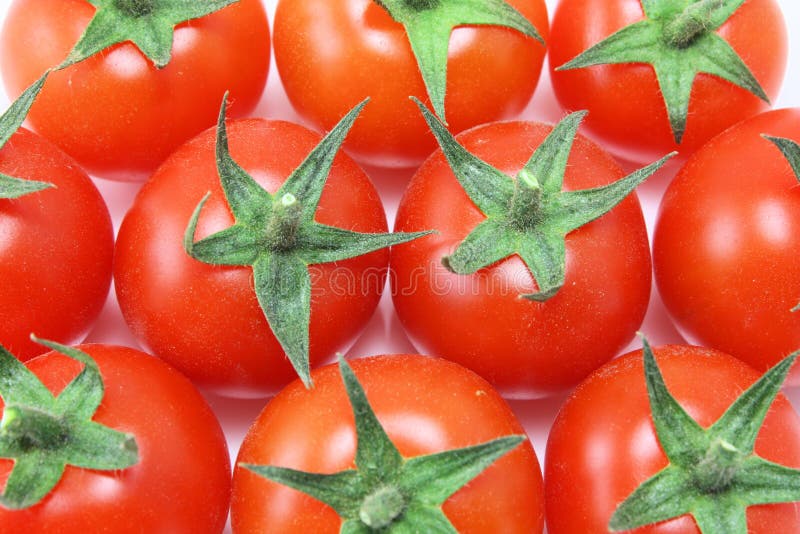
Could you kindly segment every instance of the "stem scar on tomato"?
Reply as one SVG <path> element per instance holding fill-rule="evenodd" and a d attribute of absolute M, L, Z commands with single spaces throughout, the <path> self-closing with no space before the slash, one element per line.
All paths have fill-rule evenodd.
<path fill-rule="evenodd" d="M 317 223 L 314 218 L 332 164 L 349 130 L 367 101 L 363 101 L 348 113 L 292 173 L 273 196 L 263 188 L 230 156 L 225 119 L 227 93 L 221 107 L 217 130 L 216 155 L 217 168 L 228 205 L 236 221 L 233 226 L 194 243 L 194 236 L 199 217 L 208 195 L 201 200 L 191 217 L 184 236 L 184 249 L 193 259 L 214 265 L 252 266 L 253 270 L 256 296 L 269 325 L 303 383 L 311 388 L 309 356 L 309 334 L 311 299 L 311 281 L 308 265 L 341 261 L 424 236 L 431 232 L 399 233 L 360 233 Z"/>
<path fill-rule="evenodd" d="M 753 505 L 800 501 L 800 471 L 767 461 L 754 454 L 755 441 L 770 407 L 800 352 L 793 353 L 770 370 L 738 398 L 710 428 L 704 429 L 683 409 L 669 391 L 647 340 L 643 338 L 645 376 L 656 435 L 670 463 L 667 467 L 640 485 L 616 510 L 610 520 L 609 529 L 615 532 L 634 529 L 688 514 L 693 516 L 703 534 L 747 534 L 746 507 Z"/>
<path fill-rule="evenodd" d="M 14 459 L 14 465 L 3 492 L 0 496 L 0 506 L 15 510 L 28 508 L 40 502 L 59 482 L 67 465 L 88 469 L 109 471 L 125 469 L 138 463 L 139 459 L 137 443 L 134 436 L 117 431 L 91 420 L 104 397 L 104 384 L 97 365 L 88 354 L 73 348 L 31 336 L 33 340 L 84 364 L 82 371 L 55 398 L 39 379 L 8 351 L 0 345 L 0 396 L 5 404 L 0 425 L 0 458 Z"/>
<path fill-rule="evenodd" d="M 334 508 L 343 520 L 340 532 L 344 534 L 379 532 L 391 527 L 410 532 L 456 533 L 455 528 L 442 510 L 443 503 L 453 494 L 477 476 L 495 461 L 525 441 L 526 436 L 510 435 L 473 446 L 405 459 L 386 433 L 369 403 L 364 390 L 347 361 L 340 357 L 339 367 L 355 420 L 357 439 L 354 469 L 332 474 L 315 474 L 282 467 L 239 464 L 243 467 L 259 475 L 307 494 Z"/>

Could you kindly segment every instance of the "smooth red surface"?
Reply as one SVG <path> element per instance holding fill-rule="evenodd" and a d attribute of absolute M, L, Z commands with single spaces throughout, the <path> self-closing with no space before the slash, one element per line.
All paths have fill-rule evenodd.
<path fill-rule="evenodd" d="M 280 0 L 275 14 L 274 43 L 276 62 L 286 92 L 296 111 L 318 129 L 328 130 L 353 106 L 369 95 L 371 102 L 355 125 L 345 145 L 347 152 L 360 161 L 375 165 L 412 167 L 418 165 L 435 149 L 436 144 L 416 106 L 408 99 L 411 94 L 430 104 L 416 61 L 403 26 L 393 20 L 383 8 L 371 0 Z M 451 36 L 448 59 L 446 113 L 451 131 L 458 132 L 481 123 L 517 116 L 526 106 L 537 85 L 546 50 L 542 44 L 512 29 L 482 26 L 456 28 Z M 548 40 L 547 10 L 543 0 L 510 0 L 509 4 L 515 7 L 536 27 L 543 39 Z"/>
<path fill-rule="evenodd" d="M 0 151 L 0 173 L 22 179 L 52 183 L 55 187 L 16 199 L 0 199 L 0 333 L 0 343 L 24 361 L 49 349 L 30 341 L 30 333 L 68 344 L 79 342 L 85 338 L 102 308 L 110 286 L 113 251 L 113 236 L 110 216 L 102 197 L 88 176 L 71 158 L 41 137 L 21 128 Z"/>
<path fill-rule="evenodd" d="M 549 52 L 549 61 L 554 91 L 562 107 L 569 110 L 589 109 L 590 113 L 585 122 L 585 132 L 612 152 L 632 161 L 649 162 L 675 150 L 687 157 L 712 137 L 735 123 L 768 109 L 769 105 L 747 91 L 712 75 L 702 74 L 696 77 L 692 91 L 685 134 L 681 145 L 676 144 L 668 121 L 665 104 L 653 68 L 645 64 L 604 65 L 565 71 L 554 70 L 617 31 L 644 18 L 640 0 L 561 0 L 554 14 Z M 747 0 L 717 32 L 736 51 L 758 80 L 770 99 L 774 102 L 782 83 L 787 63 L 787 30 L 779 5 L 775 0 Z"/>
<path fill-rule="evenodd" d="M 474 445 L 503 436 L 523 433 L 522 427 L 506 404 L 489 384 L 472 373 L 447 361 L 415 355 L 398 355 L 352 360 L 351 364 L 377 416 L 401 454 L 406 458 Z M 308 391 L 297 380 L 269 403 L 248 432 L 236 463 L 284 466 L 311 472 L 331 473 L 353 468 L 356 438 L 352 411 L 337 366 L 331 364 L 312 373 L 316 388 Z M 531 444 L 527 441 L 498 460 L 446 501 L 442 509 L 460 533 L 541 533 L 543 525 L 542 481 L 538 462 Z M 333 509 L 299 492 L 276 484 L 240 467 L 235 467 L 232 512 L 233 532 L 308 533 L 338 533 L 342 521 Z"/>
<path fill-rule="evenodd" d="M 114 46 L 87 60 L 51 75 L 30 114 L 30 122 L 34 129 L 69 153 L 94 175 L 121 180 L 142 180 L 182 143 L 215 123 L 221 99 L 226 90 L 231 92 L 231 116 L 243 116 L 254 109 L 264 89 L 269 65 L 269 30 L 266 13 L 260 0 L 243 0 L 205 17 L 180 24 L 176 29 L 171 62 L 160 70 L 130 42 Z M 8 11 L 0 38 L 0 65 L 7 94 L 13 99 L 48 69 L 61 63 L 79 39 L 94 13 L 94 8 L 87 0 L 14 0 Z"/>
<path fill-rule="evenodd" d="M 157 359 L 132 349 L 107 345 L 86 345 L 78 347 L 90 354 L 97 363 L 105 385 L 105 395 L 92 420 L 135 436 L 139 452 L 139 463 L 125 470 L 102 472 L 67 466 L 61 481 L 43 501 L 25 510 L 11 511 L 0 506 L 0 532 L 8 533 L 82 534 L 111 531 L 117 534 L 184 532 L 218 534 L 224 529 L 230 495 L 230 460 L 222 430 L 208 404 L 187 379 Z M 81 364 L 58 353 L 48 353 L 26 364 L 54 394 L 58 394 L 80 372 Z M 6 459 L 0 459 L 0 486 L 4 485 L 13 463 Z"/>
<path fill-rule="evenodd" d="M 183 249 L 183 236 L 194 209 L 207 192 L 212 193 L 199 218 L 195 241 L 231 226 L 235 222 L 224 197 L 214 159 L 215 129 L 210 129 L 176 151 L 143 187 L 121 225 L 116 247 L 115 286 L 122 313 L 134 334 L 144 346 L 182 371 L 197 384 L 224 394 L 261 397 L 272 394 L 297 377 L 267 322 L 255 296 L 251 267 L 212 266 L 190 258 Z M 337 263 L 311 266 L 312 296 L 310 338 L 310 358 L 313 367 L 349 347 L 372 315 L 384 286 L 389 256 L 387 249 Z M 259 119 L 228 121 L 231 156 L 264 187 L 273 194 L 321 140 L 319 135 L 292 123 Z M 341 153 L 336 159 L 321 198 L 316 218 L 320 223 L 361 232 L 387 232 L 386 218 L 378 194 L 368 177 L 350 158 Z"/>
<path fill-rule="evenodd" d="M 647 234 L 637 196 L 631 195 L 607 215 L 567 235 L 566 277 L 564 286 L 554 297 L 542 304 L 522 299 L 518 295 L 537 291 L 528 267 L 515 255 L 468 276 L 453 274 L 442 265 L 442 258 L 450 254 L 485 217 L 461 188 L 440 150 L 416 172 L 398 208 L 395 231 L 436 229 L 438 233 L 392 248 L 392 284 L 394 306 L 407 333 L 419 352 L 444 357 L 472 369 L 509 397 L 539 397 L 572 388 L 588 374 L 618 353 L 631 339 L 643 320 L 650 294 L 651 268 Z M 542 124 L 514 122 L 481 126 L 459 135 L 458 140 L 472 153 L 513 177 L 553 128 Z M 585 189 L 604 185 L 623 177 L 623 172 L 606 153 L 583 137 L 577 138 L 568 162 L 564 190 Z"/>
<path fill-rule="evenodd" d="M 776 146 L 760 135 L 786 137 L 800 143 L 800 108 L 765 113 L 736 126 L 713 140 L 687 162 L 665 193 L 654 235 L 654 260 L 656 277 L 662 298 L 676 324 L 689 338 L 739 357 L 757 369 L 766 370 L 792 351 L 800 349 L 800 314 L 791 311 L 800 301 L 800 265 L 797 260 L 800 249 L 800 184 L 789 163 Z M 791 383 L 800 385 L 800 369 L 794 368 Z"/>
<path fill-rule="evenodd" d="M 581 534 L 605 532 L 612 513 L 639 485 L 669 464 L 656 438 L 646 389 L 641 351 L 635 351 L 613 361 L 593 374 L 577 388 L 560 411 L 548 439 L 545 468 L 547 526 L 549 534 Z M 707 428 L 717 420 L 742 392 L 759 378 L 759 373 L 727 354 L 697 347 L 670 345 L 654 351 L 669 391 L 700 425 Z M 756 442 L 755 453 L 768 460 L 795 468 L 800 467 L 800 420 L 787 399 L 780 393 L 769 413 Z M 795 534 L 800 532 L 800 510 L 795 503 L 775 505 L 761 505 L 747 508 L 748 532 L 752 534 Z M 634 531 L 638 534 L 700 534 L 695 522 L 689 515 Z"/>

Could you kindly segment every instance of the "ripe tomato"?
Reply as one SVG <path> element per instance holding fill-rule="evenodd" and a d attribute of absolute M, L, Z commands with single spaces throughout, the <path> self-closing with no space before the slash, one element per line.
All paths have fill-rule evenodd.
<path fill-rule="evenodd" d="M 554 14 L 549 58 L 554 91 L 562 106 L 569 110 L 588 109 L 590 113 L 586 122 L 586 133 L 613 152 L 633 161 L 650 161 L 667 152 L 678 150 L 685 156 L 696 150 L 712 137 L 741 120 L 768 109 L 768 104 L 746 90 L 720 78 L 701 72 L 693 82 L 685 132 L 681 144 L 676 144 L 667 114 L 664 100 L 653 67 L 642 63 L 602 65 L 572 70 L 555 70 L 581 53 L 624 27 L 642 20 L 644 16 L 641 0 L 561 0 Z M 778 3 L 774 0 L 748 0 L 716 31 L 743 60 L 770 99 L 774 100 L 782 83 L 787 59 L 786 28 Z"/>
<path fill-rule="evenodd" d="M 331 473 L 353 468 L 356 442 L 353 413 L 338 368 L 332 365 L 312 371 L 315 387 L 307 391 L 298 380 L 287 387 L 267 405 L 247 434 L 237 459 L 231 513 L 234 532 L 293 532 L 338 533 L 342 520 L 332 508 L 295 490 L 273 483 L 237 464 L 242 463 L 283 466 L 316 473 Z M 367 394 L 368 400 L 390 439 L 406 458 L 474 445 L 499 437 L 525 433 L 508 406 L 486 382 L 467 370 L 447 361 L 415 355 L 375 357 L 350 361 L 353 369 Z M 526 441 L 499 459 L 445 502 L 443 510 L 458 531 L 464 533 L 541 533 L 543 525 L 541 476 L 537 459 L 530 442 Z"/>
<path fill-rule="evenodd" d="M 267 323 L 253 287 L 253 270 L 249 267 L 209 265 L 189 257 L 183 247 L 184 232 L 199 201 L 210 191 L 211 195 L 200 214 L 195 241 L 232 226 L 234 219 L 223 192 L 215 163 L 215 130 L 211 128 L 176 151 L 145 184 L 123 222 L 118 235 L 115 264 L 115 287 L 122 312 L 133 333 L 147 349 L 171 363 L 199 385 L 234 395 L 267 395 L 275 392 L 297 376 Z M 344 261 L 311 266 L 310 358 L 312 366 L 349 347 L 372 314 L 384 287 L 389 251 L 383 250 Z M 270 193 L 274 193 L 322 138 L 318 134 L 286 121 L 249 120 L 229 121 L 230 155 Z M 360 232 L 386 232 L 387 224 L 380 198 L 366 174 L 346 155 L 338 155 L 321 196 L 316 222 Z"/>
<path fill-rule="evenodd" d="M 0 529 L 4 532 L 43 532 L 65 534 L 111 531 L 117 533 L 164 532 L 191 532 L 217 534 L 224 528 L 230 494 L 229 470 L 230 462 L 223 433 L 213 413 L 203 398 L 186 378 L 157 359 L 128 348 L 99 345 L 79 346 L 97 362 L 105 387 L 105 394 L 93 420 L 118 431 L 134 435 L 138 449 L 139 463 L 120 471 L 94 471 L 67 466 L 62 478 L 52 492 L 36 505 L 22 510 L 9 510 L 0 506 Z M 53 394 L 58 394 L 78 373 L 83 365 L 61 354 L 52 352 L 29 361 L 27 365 Z M 0 458 L 0 486 L 4 485 L 13 465 L 12 461 Z"/>
<path fill-rule="evenodd" d="M 242 116 L 254 108 L 264 88 L 269 64 L 269 30 L 263 6 L 259 0 L 242 0 L 237 3 L 205 17 L 180 24 L 176 29 L 171 62 L 160 70 L 130 42 L 114 46 L 93 57 L 51 75 L 30 115 L 32 127 L 71 155 L 93 174 L 110 178 L 128 180 L 142 179 L 151 172 L 178 146 L 214 123 L 221 97 L 229 89 L 233 98 L 232 114 Z M 15 0 L 10 7 L 0 39 L 0 63 L 7 92 L 15 97 L 46 70 L 61 63 L 81 36 L 96 8 L 87 0 L 67 0 L 54 3 L 47 0 Z"/>
<path fill-rule="evenodd" d="M 800 269 L 796 260 L 800 244 L 800 193 L 798 179 L 781 151 L 761 134 L 800 141 L 800 109 L 768 112 L 737 125 L 709 142 L 687 162 L 665 193 L 654 235 L 654 259 L 656 279 L 663 301 L 675 322 L 687 338 L 737 356 L 756 368 L 764 370 L 778 362 L 783 356 L 800 347 L 800 314 L 791 311 L 800 301 Z M 800 384 L 800 370 L 793 370 L 789 383 Z"/>
<path fill-rule="evenodd" d="M 372 99 L 344 145 L 349 154 L 365 163 L 389 166 L 416 166 L 433 151 L 436 145 L 416 107 L 407 97 L 414 95 L 428 102 L 426 90 L 404 28 L 373 0 L 280 0 L 275 14 L 274 43 L 276 62 L 286 92 L 296 111 L 316 128 L 328 130 L 353 106 L 368 96 Z M 448 57 L 446 110 L 449 127 L 456 132 L 478 124 L 517 115 L 528 103 L 538 82 L 545 51 L 541 43 L 512 29 L 486 26 L 458 27 L 452 32 Z M 548 36 L 547 12 L 544 0 L 509 0 L 511 4 L 531 22 L 546 41 Z"/>
<path fill-rule="evenodd" d="M 651 268 L 648 241 L 641 209 L 635 194 L 628 197 L 608 214 L 566 235 L 566 280 L 557 294 L 542 304 L 519 297 L 537 290 L 527 265 L 516 254 L 467 276 L 452 273 L 441 263 L 485 217 L 455 178 L 441 151 L 437 151 L 415 174 L 398 207 L 395 231 L 408 231 L 435 228 L 438 233 L 392 248 L 392 293 L 397 313 L 412 342 L 420 352 L 444 357 L 474 370 L 506 395 L 530 397 L 551 394 L 571 387 L 612 357 L 628 343 L 643 320 L 650 294 Z M 542 124 L 515 122 L 483 125 L 457 136 L 457 140 L 471 153 L 510 176 L 515 176 L 553 128 Z M 563 190 L 587 189 L 608 184 L 625 175 L 609 155 L 592 143 L 578 135 L 568 161 Z"/>
<path fill-rule="evenodd" d="M 52 183 L 55 187 L 14 199 L 0 199 L 0 281 L 0 343 L 24 361 L 47 350 L 29 340 L 30 333 L 34 331 L 45 337 L 64 343 L 75 343 L 84 339 L 101 310 L 108 292 L 111 278 L 113 249 L 113 230 L 108 210 L 100 194 L 88 176 L 72 159 L 46 140 L 24 129 L 19 130 L 0 151 L 0 172 L 18 178 Z"/>
<path fill-rule="evenodd" d="M 614 360 L 594 373 L 577 388 L 562 408 L 553 426 L 548 440 L 545 468 L 547 528 L 553 534 L 608 532 L 609 521 L 616 508 L 642 483 L 667 466 L 668 461 L 655 434 L 640 349 Z M 669 391 L 692 417 L 705 429 L 717 421 L 739 395 L 759 378 L 759 373 L 729 355 L 708 349 L 675 345 L 654 349 L 655 355 Z M 787 399 L 780 393 L 772 406 L 756 442 L 755 453 L 768 460 L 790 467 L 800 467 L 800 420 Z M 747 510 L 748 533 L 756 534 L 784 533 L 797 534 L 800 530 L 800 511 L 795 504 L 750 506 Z M 695 522 L 689 515 L 635 530 L 639 534 L 700 534 Z"/>

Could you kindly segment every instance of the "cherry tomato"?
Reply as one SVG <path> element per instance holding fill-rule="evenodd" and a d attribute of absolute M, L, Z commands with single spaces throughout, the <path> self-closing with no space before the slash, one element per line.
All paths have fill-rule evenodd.
<path fill-rule="evenodd" d="M 444 357 L 474 370 L 507 396 L 543 396 L 570 388 L 621 350 L 628 343 L 643 320 L 650 294 L 651 268 L 647 235 L 638 199 L 632 194 L 606 215 L 566 235 L 566 281 L 556 295 L 541 304 L 519 297 L 537 291 L 531 272 L 518 256 L 511 256 L 468 276 L 454 274 L 441 263 L 485 217 L 470 199 L 450 169 L 441 151 L 437 151 L 415 174 L 398 207 L 395 231 L 408 231 L 435 228 L 438 233 L 392 248 L 392 291 L 395 308 L 410 339 L 420 352 Z M 515 122 L 480 126 L 457 136 L 457 140 L 471 153 L 510 176 L 515 176 L 553 128 L 542 124 Z M 579 135 L 569 157 L 563 190 L 587 189 L 612 183 L 625 175 L 609 155 Z"/>
<path fill-rule="evenodd" d="M 287 94 L 296 111 L 316 128 L 328 130 L 353 106 L 369 95 L 371 102 L 353 129 L 344 146 L 350 155 L 365 163 L 389 166 L 416 166 L 435 149 L 436 144 L 409 96 L 425 97 L 426 90 L 404 28 L 373 0 L 280 0 L 275 14 L 274 41 L 276 63 Z M 541 43 L 512 29 L 486 26 L 456 27 L 450 39 L 447 70 L 446 116 L 451 130 L 457 132 L 478 124 L 518 115 L 528 103 L 538 82 L 545 51 Z M 548 36 L 547 12 L 544 0 L 509 0 L 511 4 L 531 22 L 546 41 Z"/>
<path fill-rule="evenodd" d="M 553 426 L 548 440 L 545 468 L 547 528 L 551 534 L 608 532 L 608 523 L 615 509 L 642 483 L 667 466 L 668 461 L 655 434 L 644 376 L 641 351 L 634 351 L 611 362 L 594 373 L 577 388 L 562 408 Z M 683 408 L 705 429 L 716 422 L 739 395 L 759 378 L 759 373 L 729 355 L 708 349 L 675 345 L 655 349 L 654 353 L 669 390 Z M 787 399 L 780 393 L 772 406 L 756 442 L 755 453 L 768 460 L 794 468 L 800 467 L 800 421 Z M 759 534 L 779 532 L 788 534 L 800 532 L 800 513 L 795 504 L 750 506 L 747 510 L 748 533 Z M 635 530 L 636 534 L 700 534 L 691 515 L 678 518 Z"/>
<path fill-rule="evenodd" d="M 175 532 L 220 533 L 225 525 L 230 494 L 229 470 L 230 462 L 224 435 L 213 413 L 203 398 L 187 379 L 157 359 L 129 348 L 100 345 L 79 346 L 97 362 L 105 387 L 104 398 L 92 420 L 118 431 L 134 435 L 138 447 L 139 463 L 121 471 L 92 471 L 68 465 L 58 485 L 38 504 L 24 510 L 8 510 L 0 506 L 0 529 L 4 532 L 43 532 L 65 534 L 112 531 L 116 533 Z M 82 365 L 61 354 L 52 352 L 29 361 L 27 366 L 56 396 L 78 374 Z M 12 460 L 0 459 L 0 486 L 4 485 L 13 465 Z"/>
<path fill-rule="evenodd" d="M 265 85 L 269 63 L 269 30 L 264 9 L 259 0 L 242 0 L 208 16 L 180 24 L 176 29 L 170 64 L 160 70 L 131 42 L 114 46 L 89 59 L 52 74 L 30 114 L 30 123 L 35 130 L 52 141 L 80 162 L 90 172 L 104 177 L 125 180 L 143 179 L 183 142 L 215 123 L 220 101 L 225 91 L 230 90 L 233 102 L 231 113 L 236 116 L 245 115 L 256 106 Z M 79 39 L 96 10 L 87 0 L 67 0 L 54 3 L 47 0 L 15 0 L 10 6 L 0 40 L 0 63 L 7 92 L 13 97 L 17 95 L 47 69 L 60 64 Z"/>
<path fill-rule="evenodd" d="M 52 183 L 55 187 L 14 199 L 0 199 L 0 281 L 0 343 L 24 361 L 47 350 L 29 340 L 32 331 L 63 343 L 74 343 L 83 340 L 102 309 L 111 281 L 113 249 L 113 230 L 108 210 L 100 194 L 88 176 L 72 159 L 46 140 L 24 129 L 19 129 L 0 152 L 0 173 L 23 179 Z"/>
<path fill-rule="evenodd" d="M 268 404 L 249 431 L 240 450 L 234 475 L 232 522 L 234 532 L 293 532 L 338 533 L 342 520 L 332 508 L 295 490 L 273 483 L 241 467 L 239 463 L 282 466 L 318 473 L 332 473 L 351 468 L 354 461 L 356 438 L 353 414 L 338 368 L 332 365 L 312 371 L 315 388 L 307 390 L 296 380 Z M 467 370 L 447 361 L 415 355 L 400 355 L 352 360 L 351 364 L 380 422 L 399 451 L 406 458 L 474 445 L 499 437 L 525 433 L 508 406 L 486 382 Z M 526 441 L 498 460 L 445 502 L 442 510 L 460 533 L 541 533 L 543 525 L 541 477 L 537 459 L 530 442 Z"/>

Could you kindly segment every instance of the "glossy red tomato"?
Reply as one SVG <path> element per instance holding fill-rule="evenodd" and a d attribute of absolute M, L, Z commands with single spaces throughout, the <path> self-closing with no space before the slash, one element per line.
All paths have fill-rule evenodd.
<path fill-rule="evenodd" d="M 160 70 L 130 42 L 114 46 L 96 56 L 51 75 L 30 115 L 30 124 L 39 132 L 74 157 L 93 174 L 116 179 L 130 180 L 146 178 L 178 145 L 215 123 L 222 95 L 229 90 L 232 96 L 231 112 L 235 116 L 245 115 L 255 107 L 264 88 L 269 64 L 269 30 L 264 9 L 259 0 L 243 0 L 205 17 L 180 24 L 176 29 L 171 62 Z M 7 93 L 14 97 L 48 69 L 61 63 L 79 39 L 96 9 L 87 0 L 13 0 L 0 39 L 0 64 Z"/>
<path fill-rule="evenodd" d="M 420 352 L 444 357 L 474 370 L 507 396 L 543 396 L 570 388 L 612 357 L 628 343 L 643 320 L 650 294 L 651 268 L 647 236 L 639 202 L 633 194 L 606 215 L 567 235 L 566 243 L 566 281 L 558 293 L 543 304 L 519 298 L 536 290 L 531 272 L 518 256 L 511 256 L 467 277 L 450 272 L 441 263 L 485 217 L 464 191 L 439 150 L 416 172 L 397 210 L 396 232 L 435 228 L 438 233 L 392 248 L 392 283 L 394 305 L 407 334 Z M 456 137 L 467 150 L 507 174 L 514 177 L 553 128 L 542 124 L 515 122 L 484 125 Z M 603 186 L 625 175 L 606 152 L 579 135 L 570 156 L 564 183 L 565 191 Z"/>
<path fill-rule="evenodd" d="M 561 409 L 549 436 L 545 465 L 547 527 L 550 534 L 582 534 L 608 531 L 608 524 L 613 512 L 639 485 L 669 464 L 655 434 L 644 376 L 641 351 L 635 351 L 615 360 L 598 370 L 579 386 Z M 728 355 L 709 349 L 676 345 L 654 349 L 655 355 L 668 389 L 686 411 L 705 429 L 713 424 L 739 395 L 759 378 L 759 373 Z M 772 406 L 756 442 L 755 453 L 768 460 L 792 467 L 800 467 L 800 420 L 787 399 L 780 393 Z M 748 531 L 753 534 L 800 533 L 800 511 L 795 504 L 750 506 L 747 511 Z M 636 534 L 700 534 L 695 522 L 689 515 L 636 530 Z"/>
<path fill-rule="evenodd" d="M 47 350 L 29 340 L 31 332 L 64 343 L 75 343 L 84 339 L 102 308 L 110 286 L 113 251 L 113 230 L 108 210 L 100 194 L 86 173 L 69 157 L 44 139 L 21 128 L 0 151 L 0 172 L 17 178 L 52 183 L 55 187 L 14 199 L 0 199 L 0 281 L 0 343 L 24 361 Z"/>
<path fill-rule="evenodd" d="M 201 386 L 236 395 L 265 395 L 273 393 L 297 377 L 259 307 L 253 285 L 253 270 L 249 267 L 230 267 L 205 264 L 188 256 L 183 247 L 183 236 L 195 207 L 208 191 L 212 193 L 199 218 L 195 241 L 233 225 L 234 219 L 223 194 L 214 159 L 215 132 L 212 128 L 183 146 L 166 161 L 144 186 L 123 222 L 118 235 L 115 264 L 115 288 L 124 317 L 141 344 L 173 365 Z M 384 285 L 389 251 L 383 250 L 348 260 L 310 266 L 312 287 L 311 300 L 310 355 L 312 366 L 349 347 L 374 312 Z M 252 119 L 228 122 L 231 156 L 267 190 L 274 193 L 321 139 L 319 135 L 289 122 Z M 387 222 L 378 194 L 366 174 L 345 154 L 338 155 L 322 194 L 316 219 L 320 223 L 361 232 L 386 232 Z"/>
<path fill-rule="evenodd" d="M 97 363 L 105 385 L 105 394 L 93 420 L 121 432 L 134 434 L 138 448 L 139 463 L 121 471 L 94 471 L 68 466 L 55 489 L 39 503 L 27 509 L 10 511 L 0 506 L 0 531 L 5 532 L 45 532 L 57 534 L 80 534 L 109 531 L 117 533 L 172 532 L 220 533 L 225 525 L 230 494 L 229 470 L 230 462 L 223 433 L 213 413 L 203 398 L 187 379 L 157 359 L 129 348 L 101 345 L 85 345 L 78 348 L 87 352 Z M 81 364 L 59 353 L 48 353 L 26 364 L 54 394 L 58 394 L 80 371 Z M 0 486 L 4 485 L 13 465 L 11 460 L 0 459 Z"/>
<path fill-rule="evenodd" d="M 662 202 L 654 236 L 654 259 L 656 278 L 663 301 L 676 323 L 687 338 L 737 356 L 758 369 L 765 370 L 800 346 L 800 314 L 791 311 L 800 301 L 800 267 L 796 260 L 800 245 L 800 191 L 798 181 L 788 161 L 773 143 L 763 138 L 762 134 L 793 139 L 800 143 L 800 109 L 770 111 L 738 125 L 712 140 L 690 159 L 667 190 Z M 800 384 L 800 370 L 793 370 L 789 383 Z"/>
<path fill-rule="evenodd" d="M 373 0 L 280 0 L 275 14 L 274 39 L 276 62 L 288 97 L 299 114 L 319 129 L 329 129 L 353 106 L 369 95 L 371 102 L 355 125 L 344 148 L 359 161 L 386 166 L 416 166 L 435 149 L 436 144 L 417 108 L 408 98 L 413 95 L 425 100 L 426 90 L 404 28 Z M 518 115 L 529 101 L 538 82 L 545 51 L 541 43 L 507 27 L 459 27 L 452 32 L 448 56 L 446 114 L 450 129 L 457 132 L 478 124 Z M 510 4 L 519 10 L 535 27 L 544 39 L 548 39 L 548 19 L 544 0 L 509 0 Z"/>
<path fill-rule="evenodd" d="M 581 69 L 558 71 L 554 70 L 617 31 L 644 18 L 641 0 L 561 0 L 554 14 L 549 56 L 554 91 L 562 106 L 571 110 L 586 109 L 590 111 L 585 124 L 586 133 L 613 152 L 633 161 L 650 161 L 676 149 L 685 155 L 692 153 L 712 137 L 741 120 L 768 109 L 769 105 L 744 89 L 709 74 L 701 73 L 695 79 L 692 90 L 685 133 L 681 144 L 676 144 L 670 126 L 663 97 L 652 66 L 644 64 L 601 65 Z M 784 76 L 787 54 L 787 39 L 785 23 L 778 4 L 775 0 L 747 0 L 717 32 L 739 55 L 755 76 L 771 100 L 775 100 Z"/>
<path fill-rule="evenodd" d="M 250 429 L 240 450 L 234 475 L 232 522 L 234 532 L 339 533 L 341 519 L 332 508 L 299 492 L 271 482 L 241 467 L 239 463 L 283 466 L 316 473 L 333 473 L 353 467 L 356 439 L 353 415 L 337 366 L 331 365 L 312 372 L 315 388 L 307 390 L 296 380 L 270 402 Z M 398 450 L 406 458 L 474 445 L 499 437 L 525 433 L 509 407 L 485 381 L 461 367 L 446 361 L 417 355 L 375 357 L 350 361 L 352 367 L 365 390 L 370 404 Z M 541 533 L 543 525 L 542 485 L 538 462 L 530 442 L 526 441 L 498 460 L 444 503 L 443 511 L 460 533 Z"/>

